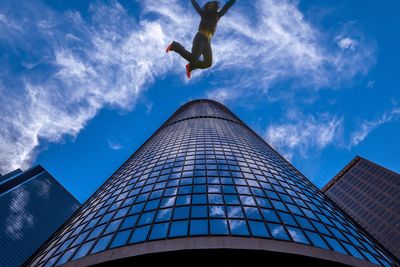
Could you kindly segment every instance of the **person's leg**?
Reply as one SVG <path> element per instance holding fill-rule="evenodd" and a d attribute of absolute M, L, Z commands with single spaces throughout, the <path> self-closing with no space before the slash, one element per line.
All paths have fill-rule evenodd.
<path fill-rule="evenodd" d="M 204 69 L 209 68 L 212 66 L 213 58 L 211 44 L 209 41 L 208 43 L 205 47 L 203 51 L 203 61 L 199 61 L 198 66 L 199 68 Z"/>
<path fill-rule="evenodd" d="M 193 41 L 192 52 L 192 60 L 189 61 L 189 67 L 190 71 L 194 70 L 198 68 L 202 65 L 201 61 L 199 59 L 202 54 L 204 54 L 204 50 L 207 49 L 208 44 L 209 42 L 207 37 L 200 33 L 199 34 L 198 32 Z"/>
<path fill-rule="evenodd" d="M 190 62 L 193 58 L 192 54 L 188 51 L 179 43 L 175 41 L 174 40 L 168 48 L 167 47 L 167 52 L 172 51 L 174 51 L 180 55 L 185 59 Z"/>

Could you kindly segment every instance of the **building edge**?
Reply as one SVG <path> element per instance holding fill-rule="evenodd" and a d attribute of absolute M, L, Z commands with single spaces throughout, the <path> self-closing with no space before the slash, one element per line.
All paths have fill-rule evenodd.
<path fill-rule="evenodd" d="M 322 260 L 334 264 L 358 267 L 371 267 L 378 266 L 367 261 L 333 251 L 295 243 L 283 241 L 256 238 L 238 237 L 192 237 L 188 238 L 181 238 L 146 242 L 117 248 L 94 254 L 60 265 L 62 267 L 76 267 L 95 266 L 105 264 L 112 267 L 116 261 L 130 259 L 133 263 L 136 257 L 147 255 L 155 255 L 163 253 L 173 253 L 175 252 L 182 253 L 186 251 L 217 251 L 222 249 L 233 251 L 258 251 L 268 253 L 278 253 L 285 255 L 301 256 L 318 260 Z"/>

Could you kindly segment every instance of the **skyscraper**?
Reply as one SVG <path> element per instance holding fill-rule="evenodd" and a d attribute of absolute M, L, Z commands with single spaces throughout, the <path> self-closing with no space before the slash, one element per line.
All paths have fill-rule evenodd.
<path fill-rule="evenodd" d="M 374 163 L 361 157 L 357 156 L 327 184 L 321 189 L 336 203 L 375 238 L 398 258 L 400 258 L 400 175 Z"/>
<path fill-rule="evenodd" d="M 70 194 L 41 166 L 37 166 L 23 172 L 19 169 L 0 177 L 0 267 L 6 267 L 21 266 L 80 206 L 80 203 Z"/>
<path fill-rule="evenodd" d="M 201 263 L 212 265 L 232 266 L 277 260 L 282 264 L 306 264 L 310 266 L 389 266 L 394 264 L 391 256 L 384 251 L 359 228 L 318 189 L 222 104 L 208 100 L 196 100 L 182 106 L 94 193 L 72 217 L 28 262 L 27 266 L 51 266 L 65 264 L 65 266 L 116 265 L 147 263 L 148 267 L 163 261 L 163 265 L 191 266 Z"/>

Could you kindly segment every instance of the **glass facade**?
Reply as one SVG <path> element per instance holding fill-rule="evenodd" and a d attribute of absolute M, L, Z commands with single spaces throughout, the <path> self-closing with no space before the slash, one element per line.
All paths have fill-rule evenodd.
<path fill-rule="evenodd" d="M 0 183 L 0 267 L 10 267 L 20 266 L 72 215 L 78 208 L 81 204 L 70 194 L 45 170 L 40 165 L 24 172 L 20 170 L 15 171 L 3 176 Z"/>
<path fill-rule="evenodd" d="M 130 158 L 119 168 L 54 237 L 32 259 L 30 266 L 53 266 L 115 248 L 159 240 L 203 236 L 233 236 L 280 240 L 335 251 L 383 266 L 390 266 L 394 263 L 343 213 L 334 206 L 319 190 L 233 114 L 221 104 L 207 100 L 196 100 L 183 106 Z"/>

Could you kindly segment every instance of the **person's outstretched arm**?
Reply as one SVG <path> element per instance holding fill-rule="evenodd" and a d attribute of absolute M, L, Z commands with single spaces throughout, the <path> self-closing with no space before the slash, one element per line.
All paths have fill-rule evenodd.
<path fill-rule="evenodd" d="M 196 1 L 197 0 L 191 0 L 191 2 L 196 11 L 198 12 L 200 16 L 202 15 L 203 11 L 202 9 Z"/>
<path fill-rule="evenodd" d="M 230 1 L 226 3 L 219 13 L 220 18 L 221 17 L 224 16 L 229 9 L 235 4 L 236 0 L 230 0 Z"/>

